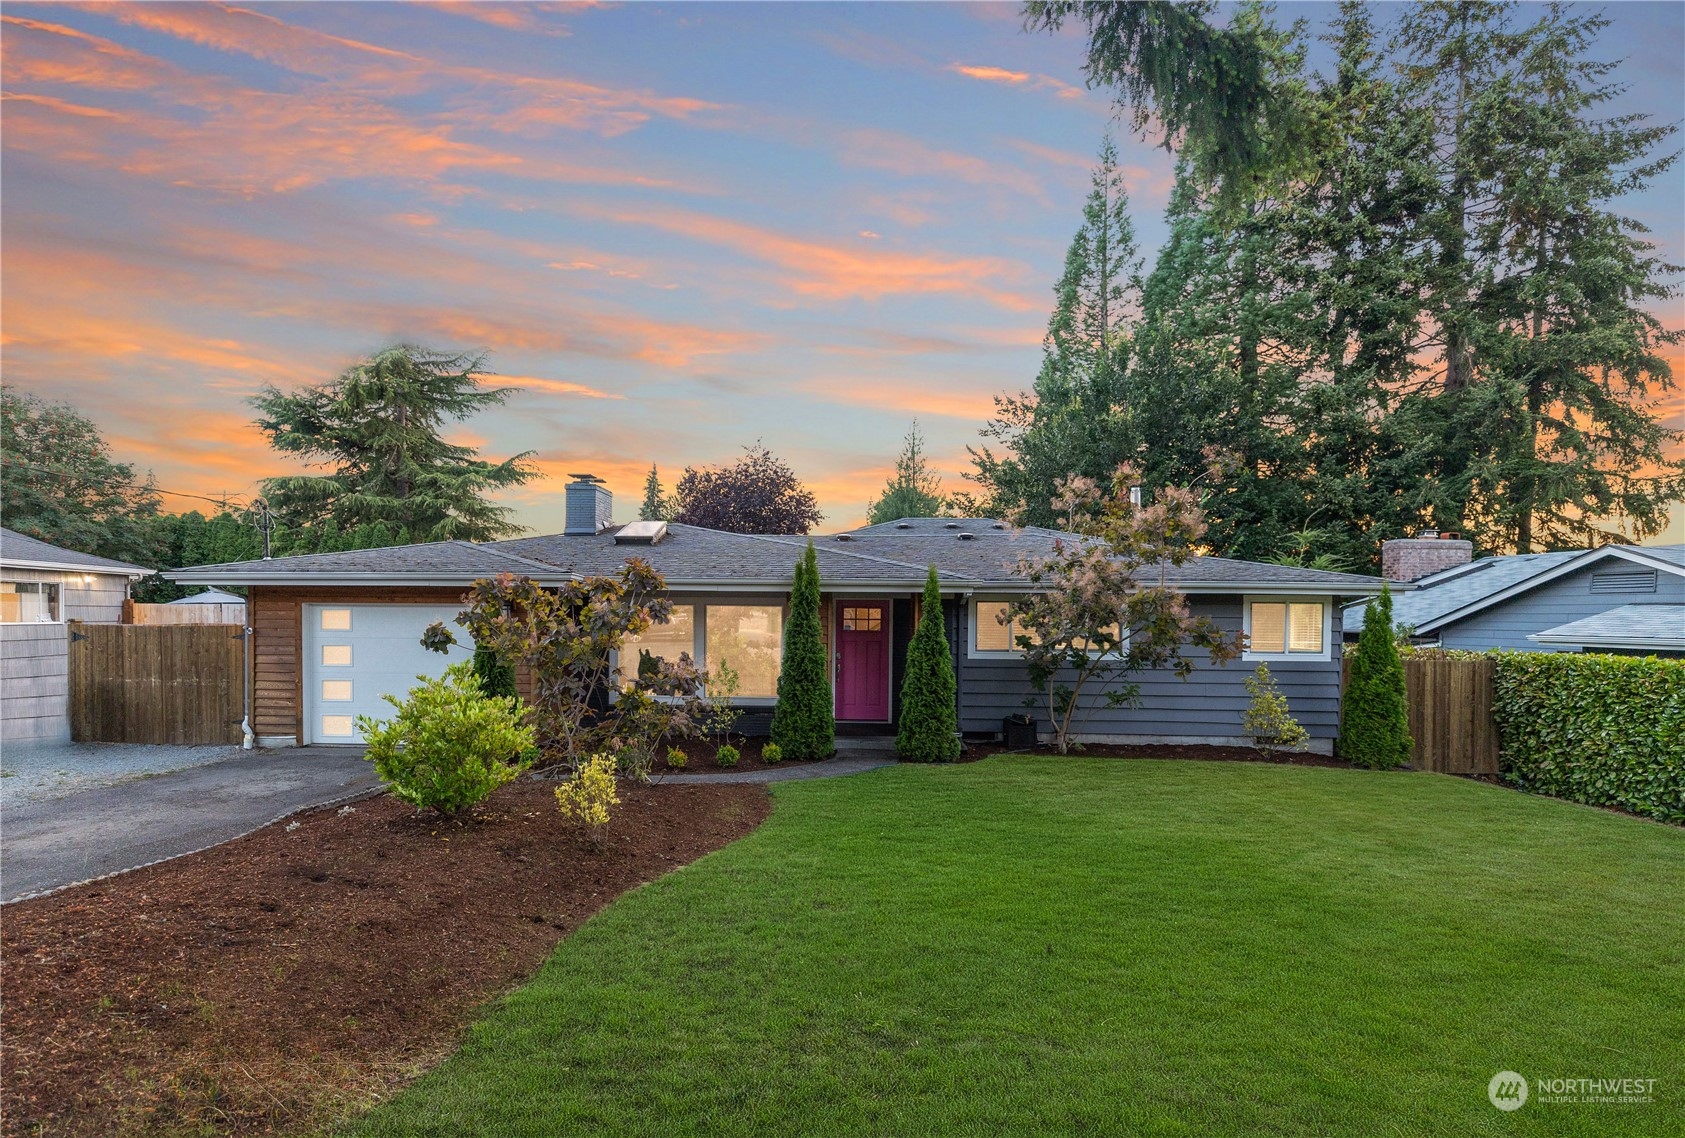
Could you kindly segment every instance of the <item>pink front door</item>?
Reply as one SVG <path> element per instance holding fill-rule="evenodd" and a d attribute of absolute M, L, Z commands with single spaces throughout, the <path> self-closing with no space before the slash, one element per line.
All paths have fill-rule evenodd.
<path fill-rule="evenodd" d="M 835 616 L 835 717 L 839 720 L 887 721 L 890 717 L 889 683 L 891 622 L 889 602 L 845 600 L 837 602 Z"/>

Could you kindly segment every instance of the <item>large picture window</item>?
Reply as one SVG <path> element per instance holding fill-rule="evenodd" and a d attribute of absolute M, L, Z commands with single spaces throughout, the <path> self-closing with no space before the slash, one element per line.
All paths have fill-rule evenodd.
<path fill-rule="evenodd" d="M 688 655 L 694 662 L 698 657 L 696 641 L 696 610 L 694 605 L 675 605 L 668 624 L 653 624 L 643 635 L 624 639 L 620 654 L 620 679 L 622 688 L 630 688 L 639 676 L 640 661 L 646 658 L 677 663 L 681 655 Z"/>
<path fill-rule="evenodd" d="M 1012 602 L 1004 600 L 978 600 L 973 603 L 970 651 L 971 656 L 1010 655 L 1022 655 L 1024 650 L 1017 639 L 1021 636 L 1032 635 L 1017 619 L 1009 625 L 1000 622 Z M 1115 622 L 1104 631 L 1126 643 L 1119 625 Z"/>
<path fill-rule="evenodd" d="M 1329 609 L 1325 602 L 1282 599 L 1250 599 L 1247 604 L 1246 630 L 1248 635 L 1247 656 L 1327 656 L 1327 624 Z"/>
<path fill-rule="evenodd" d="M 776 697 L 782 653 L 782 607 L 774 605 L 711 605 L 706 605 L 705 626 L 704 666 L 716 676 L 722 667 L 728 667 L 737 674 L 737 696 L 769 698 Z"/>
<path fill-rule="evenodd" d="M 55 622 L 59 620 L 59 585 L 51 583 L 31 582 L 0 582 L 0 623 L 20 623 Z"/>

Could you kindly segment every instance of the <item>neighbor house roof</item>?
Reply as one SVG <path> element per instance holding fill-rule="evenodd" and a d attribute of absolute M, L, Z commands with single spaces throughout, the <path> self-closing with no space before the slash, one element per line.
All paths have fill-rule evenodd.
<path fill-rule="evenodd" d="M 1622 560 L 1685 575 L 1685 545 L 1650 547 L 1611 545 L 1585 550 L 1487 557 L 1414 580 L 1413 590 L 1394 599 L 1394 621 L 1425 635 L 1567 574 L 1608 559 Z M 1360 619 L 1366 600 L 1349 606 L 1348 627 Z"/>
<path fill-rule="evenodd" d="M 198 593 L 165 602 L 171 605 L 237 604 L 246 604 L 246 598 L 240 595 L 224 591 L 213 587 Z"/>
<path fill-rule="evenodd" d="M 1528 639 L 1542 644 L 1597 648 L 1685 651 L 1685 605 L 1665 603 L 1638 603 L 1623 606 L 1530 635 Z"/>
<path fill-rule="evenodd" d="M 946 591 L 1022 588 L 1027 582 L 1015 569 L 1020 559 L 1050 554 L 1056 541 L 1082 540 L 1075 535 L 1034 528 L 1015 530 L 990 519 L 909 519 L 826 536 L 744 535 L 673 523 L 656 544 L 620 544 L 615 527 L 590 535 L 548 535 L 481 544 L 448 542 L 187 568 L 168 575 L 181 583 L 272 584 L 457 584 L 502 572 L 525 574 L 544 583 L 613 572 L 631 556 L 647 560 L 675 588 L 726 592 L 788 587 L 795 565 L 812 541 L 826 587 L 917 589 L 934 563 Z M 1216 558 L 1194 558 L 1181 566 L 1166 566 L 1166 580 L 1186 591 L 1220 592 L 1249 591 L 1368 595 L 1380 588 L 1375 578 Z"/>
<path fill-rule="evenodd" d="M 0 528 L 0 566 L 34 569 L 121 575 L 136 578 L 148 575 L 152 570 L 125 562 L 61 548 L 6 528 Z"/>

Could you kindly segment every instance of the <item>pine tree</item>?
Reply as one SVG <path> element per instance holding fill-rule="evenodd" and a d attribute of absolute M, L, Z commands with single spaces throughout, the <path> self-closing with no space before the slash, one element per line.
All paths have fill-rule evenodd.
<path fill-rule="evenodd" d="M 789 618 L 785 627 L 782 662 L 777 687 L 777 702 L 770 735 L 787 759 L 823 759 L 835 753 L 835 717 L 829 668 L 822 636 L 820 608 L 821 592 L 817 555 L 811 541 L 796 568 L 790 598 Z"/>
<path fill-rule="evenodd" d="M 958 757 L 961 747 L 958 730 L 955 676 L 950 646 L 945 634 L 940 586 L 936 567 L 931 565 L 925 585 L 919 623 L 907 650 L 896 746 L 899 757 L 907 761 L 930 762 L 952 761 Z"/>
<path fill-rule="evenodd" d="M 331 469 L 325 474 L 273 478 L 263 481 L 264 495 L 285 527 L 304 530 L 332 520 L 342 534 L 377 525 L 416 541 L 493 539 L 520 532 L 507 507 L 497 506 L 484 497 L 490 491 L 525 483 L 537 474 L 524 453 L 499 463 L 477 459 L 475 449 L 446 442 L 441 434 L 444 424 L 505 401 L 512 389 L 482 389 L 478 384 L 485 360 L 481 357 L 397 344 L 348 369 L 333 383 L 286 393 L 267 386 L 252 401 L 262 414 L 256 423 L 276 449 Z"/>
<path fill-rule="evenodd" d="M 663 489 L 656 465 L 652 465 L 645 482 L 644 494 L 639 516 L 643 520 L 672 520 L 672 507 Z"/>
<path fill-rule="evenodd" d="M 1377 769 L 1391 769 L 1408 763 L 1413 744 L 1409 731 L 1404 673 L 1395 638 L 1391 592 L 1384 583 L 1380 595 L 1369 604 L 1343 696 L 1339 754 L 1356 765 Z"/>
<path fill-rule="evenodd" d="M 1076 473 L 1103 480 L 1133 451 L 1122 390 L 1130 359 L 1132 308 L 1138 296 L 1140 265 L 1126 187 L 1110 137 L 1102 145 L 1080 227 L 1068 250 L 1063 272 L 1055 287 L 1055 304 L 1044 340 L 1044 361 L 1032 392 L 996 398 L 996 416 L 981 433 L 1003 449 L 998 455 L 987 445 L 970 448 L 976 470 L 972 477 L 984 486 L 992 512 L 1015 513 L 1030 524 L 1055 525 L 1050 505 L 1060 480 Z"/>
<path fill-rule="evenodd" d="M 940 478 L 927 464 L 917 423 L 914 419 L 896 463 L 895 472 L 878 499 L 867 508 L 867 522 L 874 525 L 910 517 L 929 517 L 944 516 L 948 503 L 942 491 Z"/>

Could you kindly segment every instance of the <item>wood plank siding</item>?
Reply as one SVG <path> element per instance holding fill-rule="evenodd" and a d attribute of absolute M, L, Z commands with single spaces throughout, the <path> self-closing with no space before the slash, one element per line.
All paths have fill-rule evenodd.
<path fill-rule="evenodd" d="M 303 736 L 302 606 L 306 604 L 457 604 L 465 594 L 465 587 L 331 586 L 252 586 L 249 592 L 253 633 L 252 654 L 253 732 L 261 739 L 297 739 Z"/>

